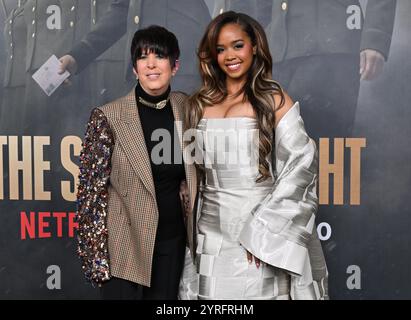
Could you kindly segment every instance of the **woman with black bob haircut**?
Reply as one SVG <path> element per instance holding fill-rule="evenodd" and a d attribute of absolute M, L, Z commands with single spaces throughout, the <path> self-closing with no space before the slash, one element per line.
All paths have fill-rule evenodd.
<path fill-rule="evenodd" d="M 187 183 L 189 191 L 195 189 L 192 183 L 195 179 L 193 166 L 182 164 L 181 132 L 175 123 L 181 119 L 180 109 L 186 97 L 183 93 L 171 91 L 170 82 L 178 70 L 180 49 L 175 35 L 161 26 L 151 26 L 135 33 L 131 48 L 133 70 L 138 80 L 134 89 L 126 96 L 93 110 L 88 124 L 80 160 L 80 183 L 78 189 L 78 252 L 87 281 L 100 286 L 102 299 L 176 299 L 180 277 L 183 266 L 186 238 L 185 223 L 179 188 Z"/>

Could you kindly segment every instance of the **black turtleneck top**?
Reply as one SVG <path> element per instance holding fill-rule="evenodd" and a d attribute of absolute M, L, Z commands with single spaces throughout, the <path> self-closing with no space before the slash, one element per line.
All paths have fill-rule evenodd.
<path fill-rule="evenodd" d="M 147 94 L 141 86 L 137 84 L 135 92 L 139 115 L 143 131 L 148 154 L 150 159 L 152 173 L 154 184 L 159 216 L 156 240 L 161 241 L 173 238 L 181 235 L 185 236 L 185 229 L 179 191 L 181 181 L 185 179 L 185 172 L 181 154 L 179 141 L 175 134 L 174 114 L 169 99 L 164 109 L 156 109 L 145 105 L 139 102 L 138 97 L 142 97 L 146 101 L 153 103 L 157 103 L 168 98 L 170 91 L 170 86 L 165 93 L 159 96 L 154 96 Z M 166 130 L 169 136 L 165 139 L 161 133 L 160 138 L 152 139 L 153 132 L 159 129 Z M 175 151 L 180 153 L 177 157 L 177 161 L 174 160 Z M 159 163 L 154 163 L 153 160 L 157 162 L 155 158 L 159 158 L 163 160 Z"/>

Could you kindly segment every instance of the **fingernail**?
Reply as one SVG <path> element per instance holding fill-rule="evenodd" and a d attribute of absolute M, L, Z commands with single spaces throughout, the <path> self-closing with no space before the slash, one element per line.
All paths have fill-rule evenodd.
<path fill-rule="evenodd" d="M 251 264 L 253 262 L 249 259 L 248 258 L 248 263 Z"/>

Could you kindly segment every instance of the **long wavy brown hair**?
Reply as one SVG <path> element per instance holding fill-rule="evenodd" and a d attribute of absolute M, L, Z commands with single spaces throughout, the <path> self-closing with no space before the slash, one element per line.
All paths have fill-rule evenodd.
<path fill-rule="evenodd" d="M 260 24 L 248 15 L 231 11 L 219 15 L 210 22 L 200 43 L 198 53 L 200 72 L 202 79 L 202 87 L 189 98 L 185 115 L 185 122 L 186 128 L 195 128 L 203 116 L 205 107 L 222 103 L 228 96 L 226 84 L 226 75 L 218 65 L 217 56 L 217 41 L 222 27 L 228 24 L 238 24 L 250 38 L 252 45 L 256 47 L 256 53 L 253 58 L 253 62 L 248 72 L 247 80 L 237 95 L 244 94 L 244 102 L 248 101 L 253 107 L 258 125 L 259 133 L 259 175 L 257 182 L 263 181 L 271 176 L 267 157 L 274 148 L 272 142 L 274 137 L 275 109 L 283 107 L 285 99 L 283 91 L 279 84 L 272 79 L 272 60 L 267 39 L 264 30 Z M 279 106 L 276 106 L 274 95 L 279 94 L 281 98 Z"/>

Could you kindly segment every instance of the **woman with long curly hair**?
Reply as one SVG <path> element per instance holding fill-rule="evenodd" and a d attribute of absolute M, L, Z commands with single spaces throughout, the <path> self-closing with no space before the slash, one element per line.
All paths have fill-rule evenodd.
<path fill-rule="evenodd" d="M 188 254 L 180 289 L 180 298 L 220 299 L 323 299 L 328 297 L 327 280 L 327 269 L 315 225 L 315 215 L 318 205 L 317 186 L 318 157 L 315 142 L 307 136 L 297 101 L 295 104 L 272 77 L 272 61 L 265 33 L 260 24 L 248 15 L 229 11 L 218 16 L 210 23 L 201 41 L 198 52 L 202 82 L 201 88 L 189 98 L 185 115 L 185 126 L 195 131 L 195 144 L 200 152 L 194 156 L 202 176 L 194 228 L 197 233 L 196 251 L 192 253 L 193 261 Z"/>

